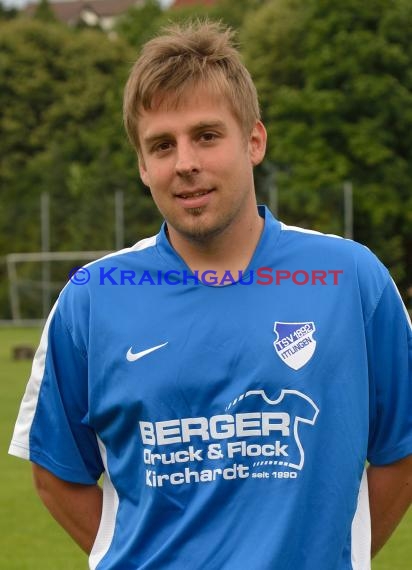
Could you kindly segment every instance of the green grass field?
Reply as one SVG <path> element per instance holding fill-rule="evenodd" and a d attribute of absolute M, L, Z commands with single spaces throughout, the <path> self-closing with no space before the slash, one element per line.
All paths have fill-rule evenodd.
<path fill-rule="evenodd" d="M 2 483 L 0 489 L 1 505 L 0 528 L 0 569 L 9 570 L 79 570 L 88 568 L 86 556 L 72 542 L 51 518 L 39 501 L 33 490 L 29 464 L 25 461 L 6 455 L 20 401 L 30 370 L 31 362 L 13 362 L 11 355 L 12 347 L 17 344 L 25 343 L 37 346 L 40 334 L 38 330 L 26 329 L 0 329 L 0 419 L 1 425 L 0 434 L 1 440 L 0 471 L 2 475 Z M 373 570 L 410 570 L 412 565 L 412 512 L 411 509 L 392 538 L 373 563 Z"/>

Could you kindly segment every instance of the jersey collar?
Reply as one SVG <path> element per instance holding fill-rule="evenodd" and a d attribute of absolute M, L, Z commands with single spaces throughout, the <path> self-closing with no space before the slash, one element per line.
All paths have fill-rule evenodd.
<path fill-rule="evenodd" d="M 273 258 L 273 253 L 281 231 L 281 226 L 279 222 L 265 205 L 258 205 L 258 213 L 264 220 L 264 227 L 256 248 L 245 274 L 251 270 L 263 266 L 267 266 Z M 190 271 L 186 263 L 176 251 L 168 240 L 167 233 L 167 225 L 164 220 L 156 240 L 156 247 L 159 254 L 169 269 L 173 269 Z"/>

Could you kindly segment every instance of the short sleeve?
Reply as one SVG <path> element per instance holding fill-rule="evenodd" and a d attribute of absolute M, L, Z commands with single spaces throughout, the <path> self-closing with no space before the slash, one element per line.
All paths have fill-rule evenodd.
<path fill-rule="evenodd" d="M 368 460 L 374 465 L 385 465 L 399 460 L 412 453 L 412 334 L 410 320 L 396 287 L 390 278 L 366 327 L 366 336 L 370 384 L 370 423 Z"/>
<path fill-rule="evenodd" d="M 9 452 L 38 464 L 48 470 L 61 479 L 76 483 L 91 484 L 95 483 L 103 471 L 103 467 L 95 433 L 87 424 L 88 412 L 88 376 L 87 355 L 74 343 L 72 335 L 63 318 L 59 305 L 56 304 L 46 324 L 39 347 L 34 358 L 32 371 L 20 409 Z"/>

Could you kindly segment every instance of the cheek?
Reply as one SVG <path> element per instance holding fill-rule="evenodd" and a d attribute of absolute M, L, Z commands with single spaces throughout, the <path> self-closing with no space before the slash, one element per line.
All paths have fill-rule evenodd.
<path fill-rule="evenodd" d="M 169 170 L 165 164 L 152 164 L 148 163 L 143 180 L 145 184 L 156 191 L 157 188 L 161 188 L 168 184 L 170 179 Z"/>

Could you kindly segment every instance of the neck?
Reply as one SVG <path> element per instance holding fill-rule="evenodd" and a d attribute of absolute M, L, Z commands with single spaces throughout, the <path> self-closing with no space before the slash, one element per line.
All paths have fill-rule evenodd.
<path fill-rule="evenodd" d="M 200 271 L 211 270 L 216 271 L 218 276 L 228 270 L 233 273 L 245 270 L 249 264 L 260 238 L 265 221 L 259 216 L 256 205 L 245 220 L 241 220 L 227 228 L 223 232 L 211 237 L 204 241 L 191 240 L 172 228 L 168 228 L 169 240 L 176 251 L 181 256 L 192 271 Z"/>

